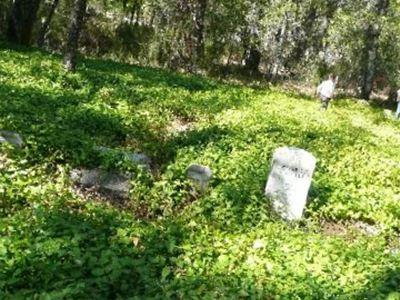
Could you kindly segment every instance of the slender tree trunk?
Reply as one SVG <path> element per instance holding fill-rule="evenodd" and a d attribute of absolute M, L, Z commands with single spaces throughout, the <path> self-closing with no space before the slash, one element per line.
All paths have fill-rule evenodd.
<path fill-rule="evenodd" d="M 388 96 L 387 100 L 390 101 L 396 102 L 397 98 L 397 93 L 398 87 L 393 84 L 390 84 L 390 87 Z"/>
<path fill-rule="evenodd" d="M 283 64 L 282 49 L 287 37 L 287 22 L 285 19 L 282 21 L 282 25 L 278 32 L 278 33 L 274 42 L 277 44 L 277 48 L 278 50 L 273 57 L 273 61 L 274 61 L 271 73 L 271 76 L 272 80 L 277 80 L 279 74 L 279 70 L 282 66 Z"/>
<path fill-rule="evenodd" d="M 138 25 L 142 14 L 142 8 L 139 2 L 137 5 L 136 14 L 135 25 Z"/>
<path fill-rule="evenodd" d="M 130 12 L 130 16 L 129 23 L 131 26 L 133 23 L 133 21 L 135 13 L 135 7 L 133 7 Z"/>
<path fill-rule="evenodd" d="M 298 63 L 303 57 L 303 56 L 306 51 L 306 50 L 310 48 L 309 42 L 311 41 L 316 42 L 313 40 L 317 37 L 313 36 L 314 32 L 314 28 L 315 22 L 317 18 L 317 12 L 316 7 L 311 7 L 306 17 L 302 23 L 301 26 L 301 30 L 304 30 L 305 34 L 305 37 L 299 38 L 296 39 L 296 45 L 293 52 L 292 59 L 294 64 Z"/>
<path fill-rule="evenodd" d="M 45 41 L 45 37 L 46 35 L 53 16 L 56 9 L 58 5 L 59 1 L 60 0 L 53 0 L 53 2 L 49 9 L 48 14 L 44 22 L 41 27 L 38 35 L 37 44 L 39 47 L 43 47 Z"/>
<path fill-rule="evenodd" d="M 379 33 L 376 25 L 371 24 L 367 28 L 365 36 L 366 40 L 366 44 L 364 50 L 363 57 L 363 61 L 365 62 L 362 75 L 361 82 L 361 92 L 360 96 L 364 99 L 369 100 L 372 90 L 373 84 L 373 80 L 375 75 L 377 54 L 377 40 L 379 36 Z"/>
<path fill-rule="evenodd" d="M 151 16 L 149 21 L 147 25 L 150 27 L 153 27 L 155 16 L 156 18 L 156 10 L 154 9 L 152 9 Z"/>
<path fill-rule="evenodd" d="M 37 14 L 41 0 L 15 0 L 12 6 L 10 16 L 8 22 L 8 31 L 7 35 L 9 40 L 26 45 L 30 44 L 32 36 L 33 27 L 36 20 Z"/>
<path fill-rule="evenodd" d="M 244 69 L 249 72 L 250 76 L 251 75 L 259 73 L 259 67 L 261 60 L 261 53 L 258 49 L 256 45 L 251 45 L 250 38 L 249 30 L 247 29 L 246 29 L 243 34 L 243 39 L 242 37 L 244 51 L 242 60 L 242 64 L 244 61 Z"/>
<path fill-rule="evenodd" d="M 130 25 L 134 24 L 133 23 L 134 17 L 135 19 L 135 24 L 139 23 L 138 22 L 138 21 L 141 5 L 138 1 L 135 1 L 135 2 L 132 6 L 130 13 Z"/>
<path fill-rule="evenodd" d="M 378 24 L 374 24 L 370 23 L 366 28 L 365 35 L 365 45 L 362 57 L 364 64 L 362 70 L 360 93 L 361 98 L 369 100 L 372 91 L 373 85 L 373 80 L 376 72 L 378 53 L 378 42 L 380 34 L 381 29 Z M 375 10 L 376 15 L 377 14 L 378 18 L 386 14 L 389 7 L 389 0 L 378 0 Z"/>
<path fill-rule="evenodd" d="M 68 71 L 74 71 L 76 66 L 76 59 L 80 32 L 82 28 L 84 22 L 84 18 L 87 5 L 87 0 L 75 0 L 74 7 L 71 16 L 68 37 L 65 49 L 64 59 L 64 63 L 65 67 Z"/>
<path fill-rule="evenodd" d="M 248 72 L 249 70 L 250 75 L 254 75 L 259 73 L 259 67 L 261 60 L 261 55 L 260 51 L 256 48 L 254 47 L 252 47 L 246 51 L 245 62 L 245 68 Z"/>
<path fill-rule="evenodd" d="M 194 25 L 195 25 L 194 29 L 195 51 L 195 62 L 197 65 L 202 58 L 203 58 L 204 52 L 204 39 L 205 19 L 205 15 L 207 7 L 207 0 L 197 0 L 196 6 L 195 9 Z"/>

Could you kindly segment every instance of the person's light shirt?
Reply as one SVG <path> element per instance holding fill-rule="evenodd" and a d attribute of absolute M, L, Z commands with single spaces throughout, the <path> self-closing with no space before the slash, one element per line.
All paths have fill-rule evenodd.
<path fill-rule="evenodd" d="M 319 95 L 326 98 L 332 98 L 335 88 L 335 83 L 333 80 L 329 79 L 324 81 L 318 86 L 317 91 L 318 95 Z"/>

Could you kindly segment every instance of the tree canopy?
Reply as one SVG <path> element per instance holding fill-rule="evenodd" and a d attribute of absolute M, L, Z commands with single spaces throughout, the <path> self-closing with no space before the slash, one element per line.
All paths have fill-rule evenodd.
<path fill-rule="evenodd" d="M 73 23 L 78 25 L 79 52 L 87 55 L 112 58 L 124 62 L 133 62 L 195 72 L 201 70 L 223 74 L 240 71 L 251 76 L 262 74 L 271 79 L 294 78 L 316 81 L 331 72 L 338 74 L 345 86 L 356 91 L 360 97 L 368 99 L 374 89 L 393 88 L 399 84 L 400 25 L 398 21 L 400 6 L 397 0 L 351 0 L 332 1 L 310 0 L 229 0 L 101 0 L 91 0 L 86 4 L 76 0 L 15 0 L 0 3 L 0 34 L 15 42 L 25 44 L 36 44 L 49 50 L 71 52 Z M 82 10 L 80 22 L 75 18 L 78 7 Z"/>

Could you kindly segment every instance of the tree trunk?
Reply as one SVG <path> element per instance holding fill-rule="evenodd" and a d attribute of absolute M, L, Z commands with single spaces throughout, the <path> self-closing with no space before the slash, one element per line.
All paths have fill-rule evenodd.
<path fill-rule="evenodd" d="M 391 83 L 390 88 L 387 100 L 390 102 L 397 102 L 397 93 L 398 87 L 392 84 Z"/>
<path fill-rule="evenodd" d="M 373 82 L 376 71 L 378 54 L 378 42 L 380 34 L 381 29 L 378 24 L 371 23 L 366 27 L 365 36 L 365 46 L 363 51 L 362 58 L 365 63 L 362 68 L 361 82 L 360 91 L 360 97 L 366 100 L 369 100 L 372 90 L 373 86 Z M 377 4 L 375 8 L 376 12 L 378 18 L 386 14 L 389 7 L 389 0 L 378 0 Z"/>
<path fill-rule="evenodd" d="M 142 8 L 140 4 L 138 2 L 137 6 L 136 13 L 135 25 L 138 25 L 142 14 Z"/>
<path fill-rule="evenodd" d="M 245 68 L 248 72 L 249 70 L 250 75 L 258 74 L 259 72 L 259 67 L 261 60 L 261 54 L 259 50 L 254 47 L 252 47 L 246 51 L 245 58 Z"/>
<path fill-rule="evenodd" d="M 45 41 L 45 37 L 46 35 L 53 16 L 56 9 L 58 5 L 59 1 L 60 0 L 53 0 L 53 2 L 49 9 L 48 14 L 43 24 L 42 25 L 38 35 L 37 44 L 39 47 L 43 47 Z"/>
<path fill-rule="evenodd" d="M 304 30 L 305 36 L 296 38 L 296 44 L 293 51 L 293 55 L 291 56 L 292 62 L 295 66 L 303 57 L 305 53 L 309 47 L 309 42 L 311 41 L 315 42 L 314 29 L 317 17 L 317 10 L 315 6 L 311 7 L 301 25 L 300 30 Z"/>
<path fill-rule="evenodd" d="M 129 24 L 132 25 L 133 24 L 133 20 L 135 12 L 134 8 L 132 8 L 130 12 Z M 123 22 L 123 20 L 120 21 Z"/>
<path fill-rule="evenodd" d="M 82 28 L 84 22 L 84 18 L 87 4 L 87 0 L 75 0 L 74 7 L 71 16 L 68 37 L 65 49 L 64 60 L 64 64 L 65 68 L 69 71 L 74 71 L 76 66 L 76 59 L 79 39 L 79 35 Z"/>
<path fill-rule="evenodd" d="M 136 18 L 135 20 L 135 24 L 139 23 L 138 22 L 141 6 L 139 2 L 137 1 L 135 1 L 133 5 L 132 3 L 132 7 L 130 11 L 130 19 L 129 24 L 132 25 L 133 23 L 134 18 Z"/>
<path fill-rule="evenodd" d="M 288 25 L 286 20 L 285 17 L 282 21 L 282 25 L 281 27 L 275 36 L 275 40 L 274 41 L 277 45 L 278 52 L 274 53 L 273 60 L 273 65 L 272 70 L 270 76 L 274 81 L 278 79 L 279 71 L 283 64 L 282 49 L 285 42 L 287 38 L 287 29 Z"/>
<path fill-rule="evenodd" d="M 202 58 L 203 58 L 204 52 L 204 39 L 205 19 L 205 15 L 207 7 L 207 0 L 197 0 L 196 6 L 195 8 L 194 27 L 195 53 L 195 62 L 197 65 Z"/>
<path fill-rule="evenodd" d="M 25 45 L 29 45 L 31 41 L 33 28 L 34 24 L 36 20 L 37 14 L 41 0 L 15 0 L 12 6 L 10 16 L 8 22 L 8 30 L 7 35 L 9 40 L 18 43 Z"/>
<path fill-rule="evenodd" d="M 362 99 L 369 100 L 372 90 L 376 67 L 377 49 L 377 39 L 379 35 L 378 29 L 376 25 L 368 25 L 365 35 L 366 42 L 363 53 L 363 60 L 365 63 L 363 67 L 363 71 L 361 80 L 361 84 L 360 95 Z"/>

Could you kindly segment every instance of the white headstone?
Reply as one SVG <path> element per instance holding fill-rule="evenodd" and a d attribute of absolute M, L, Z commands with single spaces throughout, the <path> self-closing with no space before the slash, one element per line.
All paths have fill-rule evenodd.
<path fill-rule="evenodd" d="M 296 148 L 283 147 L 276 150 L 273 156 L 272 167 L 265 190 L 265 195 L 272 199 L 272 207 L 274 211 L 284 219 L 289 221 L 301 219 L 306 203 L 307 197 L 316 163 L 315 157 L 311 154 L 304 150 Z"/>

